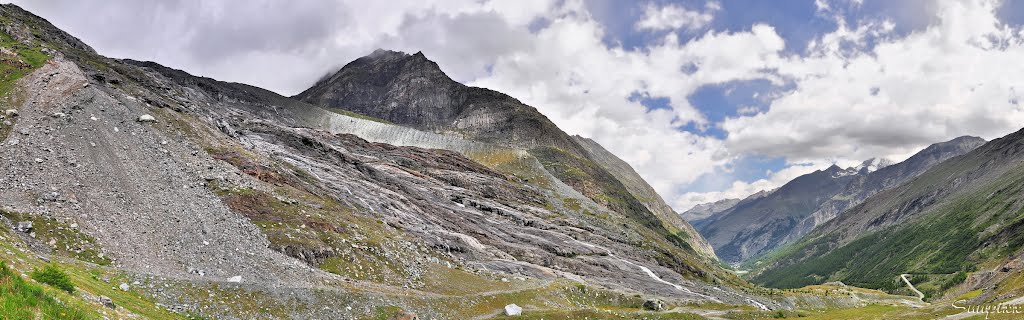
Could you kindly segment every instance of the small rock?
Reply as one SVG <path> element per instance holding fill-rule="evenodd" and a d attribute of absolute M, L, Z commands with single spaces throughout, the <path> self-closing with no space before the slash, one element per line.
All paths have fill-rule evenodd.
<path fill-rule="evenodd" d="M 52 113 L 52 117 L 57 118 L 63 118 L 67 115 L 66 114 L 61 112 L 57 112 L 53 114 Z"/>
<path fill-rule="evenodd" d="M 17 231 L 24 232 L 29 232 L 33 229 L 33 225 L 31 221 L 21 221 L 20 223 L 19 221 L 15 227 L 16 232 Z"/>
<path fill-rule="evenodd" d="M 156 119 L 152 116 L 148 114 L 143 114 L 145 115 L 141 115 L 138 119 L 138 122 L 156 122 Z"/>
<path fill-rule="evenodd" d="M 239 276 L 235 276 L 228 279 L 227 281 L 233 283 L 240 283 L 242 280 L 242 276 L 238 275 Z"/>
<path fill-rule="evenodd" d="M 100 295 L 99 300 L 103 306 L 112 309 L 116 309 L 116 305 L 113 303 L 112 299 L 106 296 L 101 296 Z"/>
<path fill-rule="evenodd" d="M 505 315 L 510 316 L 518 316 L 522 314 L 522 308 L 515 304 L 509 304 L 504 307 L 504 309 Z"/>
<path fill-rule="evenodd" d="M 57 202 L 60 198 L 60 197 L 59 193 L 55 192 L 51 192 L 43 195 L 40 198 L 41 201 L 53 202 Z"/>
<path fill-rule="evenodd" d="M 49 246 L 55 246 L 57 243 L 56 239 L 51 239 L 48 243 Z"/>
<path fill-rule="evenodd" d="M 395 317 L 394 319 L 397 320 L 419 320 L 418 316 L 414 313 L 404 312 Z"/>
<path fill-rule="evenodd" d="M 130 288 L 129 284 L 122 282 L 119 286 L 119 287 L 122 291 L 126 291 L 126 292 L 130 290 Z"/>
<path fill-rule="evenodd" d="M 501 278 L 501 282 L 505 282 L 505 283 L 509 282 L 509 279 L 507 278 Z"/>
<path fill-rule="evenodd" d="M 37 163 L 41 163 L 45 161 L 44 160 L 40 158 L 36 158 L 33 160 Z"/>
<path fill-rule="evenodd" d="M 660 300 L 656 299 L 649 299 L 644 302 L 643 307 L 644 309 L 654 311 L 662 311 L 665 309 L 664 302 Z"/>
<path fill-rule="evenodd" d="M 7 109 L 4 114 L 5 114 L 6 117 L 15 117 L 19 115 L 18 111 L 15 109 Z"/>

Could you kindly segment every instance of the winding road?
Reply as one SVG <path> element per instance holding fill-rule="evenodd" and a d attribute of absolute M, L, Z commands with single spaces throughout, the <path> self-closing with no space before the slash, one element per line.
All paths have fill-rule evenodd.
<path fill-rule="evenodd" d="M 914 287 L 911 283 L 907 277 L 910 274 L 901 274 L 900 276 L 902 280 L 906 283 L 909 288 L 918 295 L 918 296 L 923 302 L 924 294 Z"/>

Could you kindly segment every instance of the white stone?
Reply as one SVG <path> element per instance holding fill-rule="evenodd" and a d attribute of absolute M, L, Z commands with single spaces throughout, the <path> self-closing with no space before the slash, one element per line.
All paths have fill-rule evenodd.
<path fill-rule="evenodd" d="M 522 308 L 515 304 L 509 304 L 504 307 L 504 309 L 505 315 L 510 316 L 518 316 L 522 314 Z"/>
<path fill-rule="evenodd" d="M 8 117 L 12 117 L 17 116 L 19 115 L 17 110 L 15 109 L 7 109 L 4 114 Z"/>
<path fill-rule="evenodd" d="M 235 276 L 228 279 L 228 282 L 236 283 L 240 283 L 242 281 L 242 277 L 239 275 L 237 276 Z"/>
<path fill-rule="evenodd" d="M 126 291 L 126 292 L 130 290 L 130 288 L 129 284 L 125 283 L 122 282 L 119 286 L 119 287 L 122 291 Z"/>
<path fill-rule="evenodd" d="M 156 119 L 152 116 L 148 114 L 141 115 L 138 119 L 139 122 L 156 122 Z"/>

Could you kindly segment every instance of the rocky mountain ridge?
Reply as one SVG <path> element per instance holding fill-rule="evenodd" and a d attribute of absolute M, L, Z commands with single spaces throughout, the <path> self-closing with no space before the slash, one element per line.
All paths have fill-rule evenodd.
<path fill-rule="evenodd" d="M 737 264 L 799 239 L 814 228 L 838 216 L 845 210 L 864 201 L 869 196 L 899 185 L 919 175 L 938 163 L 970 151 L 984 143 L 984 139 L 966 136 L 929 146 L 902 162 L 893 165 L 886 159 L 869 159 L 857 166 L 844 169 L 836 165 L 799 177 L 770 193 L 719 211 L 707 218 L 694 222 L 698 229 L 709 241 L 723 260 Z"/>
<path fill-rule="evenodd" d="M 734 207 L 743 199 L 724 199 L 713 202 L 699 204 L 679 215 L 692 224 L 695 224 L 714 215 L 721 213 Z"/>

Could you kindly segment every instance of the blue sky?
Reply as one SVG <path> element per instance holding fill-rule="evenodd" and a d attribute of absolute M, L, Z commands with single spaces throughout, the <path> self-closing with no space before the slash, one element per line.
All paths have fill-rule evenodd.
<path fill-rule="evenodd" d="M 835 30 L 837 26 L 833 18 L 819 14 L 813 0 L 795 1 L 775 1 L 736 0 L 720 2 L 721 8 L 713 21 L 703 29 L 677 34 L 681 42 L 687 42 L 709 30 L 724 32 L 741 32 L 749 29 L 755 22 L 771 24 L 785 41 L 787 54 L 802 54 L 808 42 L 825 33 Z M 594 17 L 607 27 L 607 33 L 603 40 L 607 45 L 624 47 L 630 50 L 642 50 L 669 31 L 652 33 L 634 28 L 635 22 L 641 19 L 647 6 L 676 4 L 686 8 L 699 9 L 705 6 L 706 1 L 676 1 L 632 2 L 612 0 L 590 0 Z M 787 86 L 777 86 L 763 80 L 739 81 L 702 86 L 687 98 L 690 103 L 707 116 L 711 122 L 717 123 L 728 117 L 737 117 L 742 108 L 768 109 L 768 101 L 757 97 L 784 90 Z M 768 178 L 770 174 L 786 167 L 783 157 L 768 158 L 763 156 L 754 155 L 743 157 L 723 168 L 702 175 L 692 183 L 682 188 L 681 192 L 707 192 L 725 189 L 735 180 L 750 182 Z M 878 5 L 866 6 L 861 10 L 852 10 L 847 19 L 855 20 L 867 16 L 881 16 L 892 15 L 892 9 L 884 7 L 892 1 L 875 1 Z M 700 135 L 709 135 L 724 139 L 727 133 L 715 126 L 700 126 L 690 123 L 678 129 Z M 638 99 L 648 109 L 661 109 L 670 108 L 668 98 L 662 97 Z M 621 4 L 630 4 L 626 9 Z"/>
<path fill-rule="evenodd" d="M 810 42 L 839 29 L 840 23 L 853 24 L 863 21 L 888 21 L 893 23 L 893 30 L 884 36 L 896 38 L 923 31 L 936 23 L 937 17 L 930 14 L 937 6 L 936 1 L 890 1 L 868 0 L 860 2 L 829 1 L 767 1 L 733 0 L 719 2 L 712 21 L 701 28 L 677 32 L 666 30 L 655 32 L 635 28 L 635 21 L 643 18 L 646 7 L 675 5 L 692 10 L 706 8 L 707 1 L 673 1 L 635 2 L 625 9 L 620 1 L 591 0 L 592 15 L 606 26 L 606 33 L 602 40 L 609 46 L 620 46 L 628 50 L 644 50 L 667 33 L 674 32 L 681 42 L 688 42 L 703 36 L 708 32 L 742 32 L 759 23 L 771 25 L 785 43 L 782 55 L 803 56 L 808 55 L 807 47 Z M 691 122 L 677 128 L 698 135 L 727 139 L 728 133 L 716 124 L 730 117 L 738 117 L 745 114 L 765 112 L 770 108 L 772 95 L 784 94 L 795 88 L 791 83 L 775 84 L 763 79 L 704 84 L 686 97 L 689 103 L 705 116 L 712 125 L 701 125 Z M 735 181 L 751 182 L 767 179 L 787 166 L 786 157 L 753 154 L 740 156 L 726 164 L 701 175 L 691 183 L 676 189 L 683 193 L 701 193 L 728 189 Z M 1010 1 L 1002 4 L 996 13 L 1002 23 L 1018 27 L 1024 19 L 1024 4 Z M 671 100 L 667 98 L 636 95 L 634 100 L 641 103 L 649 110 L 671 109 Z M 877 40 L 869 37 L 861 49 L 871 51 Z M 869 94 L 877 94 L 879 88 L 872 88 Z M 821 3 L 831 7 L 823 11 Z"/>
<path fill-rule="evenodd" d="M 786 43 L 784 54 L 803 55 L 809 42 L 839 27 L 834 17 L 819 11 L 814 0 L 783 1 L 731 0 L 721 2 L 714 20 L 704 28 L 678 34 L 680 42 L 688 42 L 710 30 L 718 32 L 743 32 L 758 22 L 772 25 Z M 793 89 L 791 85 L 773 85 L 770 81 L 760 79 L 704 85 L 686 98 L 714 124 L 740 115 L 740 110 L 768 110 L 770 102 L 765 96 Z M 692 0 L 641 2 L 627 2 L 612 0 L 590 0 L 594 17 L 607 27 L 607 35 L 602 39 L 608 46 L 621 46 L 630 50 L 642 50 L 670 31 L 650 32 L 634 28 L 635 22 L 643 17 L 645 7 L 652 5 L 675 5 L 698 10 L 705 6 L 706 1 Z M 900 21 L 894 34 L 898 36 L 926 27 L 930 17 L 920 17 L 921 10 L 928 5 L 928 1 L 888 1 L 868 0 L 861 4 L 837 3 L 841 10 L 840 15 L 849 22 L 867 19 Z M 691 184 L 682 188 L 682 192 L 706 192 L 725 189 L 735 180 L 750 182 L 766 178 L 787 166 L 784 157 L 743 156 L 725 167 L 703 175 Z M 684 131 L 725 139 L 728 133 L 715 126 L 700 126 L 690 123 L 679 128 Z M 648 109 L 667 109 L 670 103 L 667 97 L 636 97 Z M 625 9 L 621 4 L 630 4 Z"/>
<path fill-rule="evenodd" d="M 271 0 L 173 1 L 95 0 L 13 0 L 110 56 L 154 61 L 198 75 L 260 86 L 288 96 L 303 90 L 321 76 L 378 48 L 424 53 L 459 82 L 505 92 L 538 109 L 567 132 L 592 138 L 633 166 L 678 212 L 698 203 L 745 196 L 761 190 L 775 188 L 797 176 L 835 164 L 850 167 L 875 156 L 900 161 L 929 144 L 968 134 L 990 139 L 1018 130 L 1024 123 L 1024 109 L 1016 102 L 1024 98 L 1024 65 L 1019 62 L 1024 53 L 1024 4 L 1020 1 L 974 0 L 822 0 L 788 1 L 721 0 L 641 1 L 595 0 L 396 0 L 384 2 L 349 0 L 290 2 Z"/>

